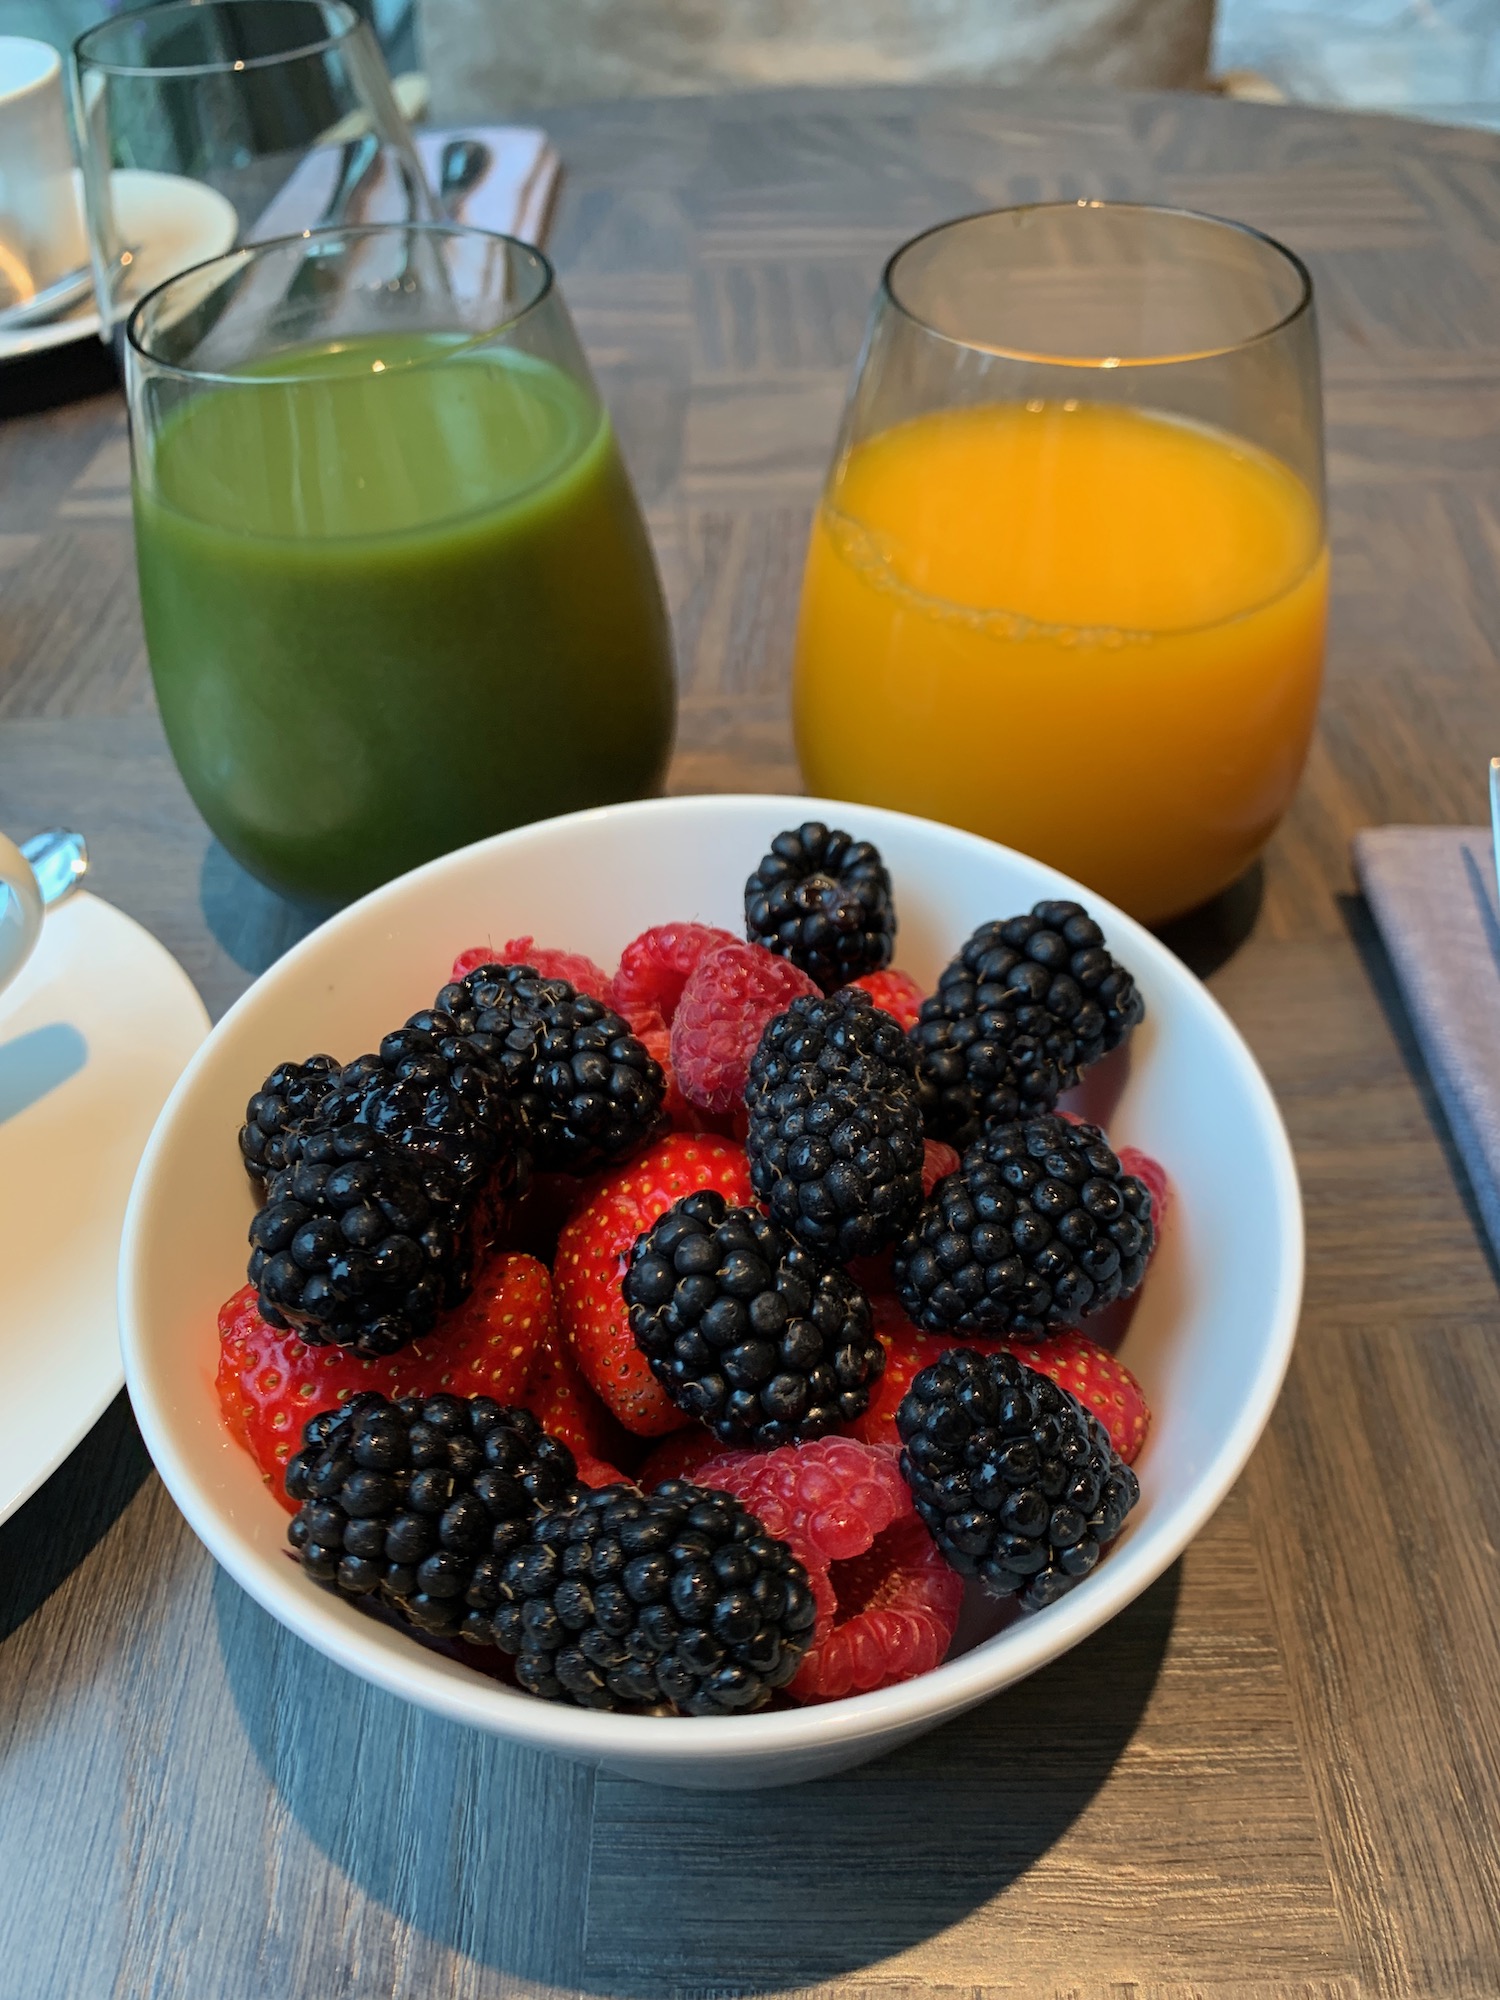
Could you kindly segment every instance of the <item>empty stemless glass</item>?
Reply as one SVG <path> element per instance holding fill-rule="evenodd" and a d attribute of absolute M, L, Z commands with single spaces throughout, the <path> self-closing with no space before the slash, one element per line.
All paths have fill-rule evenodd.
<path fill-rule="evenodd" d="M 656 790 L 671 750 L 675 689 L 666 614 L 643 520 L 548 263 L 537 251 L 505 237 L 443 225 L 386 226 L 315 233 L 230 254 L 169 281 L 135 308 L 126 336 L 141 603 L 153 677 L 168 740 L 195 804 L 227 848 L 254 874 L 292 898 L 322 908 L 347 900 L 429 857 L 519 823 Z"/>
<path fill-rule="evenodd" d="M 371 28 L 342 0 L 166 0 L 104 21 L 80 37 L 73 50 L 72 86 L 103 331 L 148 286 L 241 240 L 264 240 L 335 223 L 434 219 L 436 212 Z M 215 204 L 182 183 L 197 182 L 222 198 Z"/>
<path fill-rule="evenodd" d="M 1181 913 L 1229 885 L 1263 847 L 1291 800 L 1312 736 L 1321 677 L 1327 593 L 1319 368 L 1310 277 L 1292 254 L 1248 228 L 1187 212 L 1087 202 L 998 211 L 947 224 L 905 246 L 887 266 L 810 542 L 798 632 L 795 705 L 798 749 L 808 789 L 945 819 L 1040 856 L 1153 922 Z"/>

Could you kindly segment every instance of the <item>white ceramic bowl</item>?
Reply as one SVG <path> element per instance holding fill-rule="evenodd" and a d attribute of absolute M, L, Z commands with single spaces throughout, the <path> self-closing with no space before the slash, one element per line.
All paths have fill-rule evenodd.
<path fill-rule="evenodd" d="M 691 1787 L 754 1787 L 799 1781 L 866 1760 L 980 1703 L 1056 1658 L 1121 1610 L 1173 1561 L 1218 1505 L 1243 1466 L 1273 1406 L 1293 1341 L 1302 1279 L 1302 1216 L 1290 1147 L 1266 1083 L 1236 1031 L 1202 985 L 1144 929 L 1037 862 L 964 833 L 903 815 L 829 802 L 750 796 L 677 798 L 626 804 L 530 826 L 446 857 L 382 889 L 326 924 L 263 976 L 212 1032 L 166 1106 L 143 1159 L 123 1233 L 120 1312 L 127 1382 L 149 1449 L 174 1499 L 218 1561 L 276 1619 L 352 1672 L 435 1713 L 635 1777 Z M 1082 1097 L 1119 1143 L 1139 1144 L 1165 1162 L 1180 1196 L 1123 1349 L 1154 1410 L 1154 1427 L 1137 1465 L 1143 1499 L 1100 1568 L 1068 1596 L 910 1683 L 823 1706 L 725 1719 L 642 1718 L 586 1712 L 530 1698 L 425 1650 L 307 1582 L 284 1554 L 286 1517 L 222 1427 L 215 1395 L 216 1308 L 242 1281 L 251 1204 L 234 1139 L 247 1097 L 276 1062 L 326 1048 L 350 1059 L 434 995 L 457 949 L 526 933 L 612 964 L 626 940 L 653 923 L 689 917 L 740 928 L 742 884 L 776 830 L 809 817 L 846 825 L 879 844 L 893 875 L 900 924 L 898 963 L 927 984 L 975 925 L 1054 895 L 1082 895 L 1144 991 L 1148 1016 L 1123 1054 L 1098 1066 Z"/>

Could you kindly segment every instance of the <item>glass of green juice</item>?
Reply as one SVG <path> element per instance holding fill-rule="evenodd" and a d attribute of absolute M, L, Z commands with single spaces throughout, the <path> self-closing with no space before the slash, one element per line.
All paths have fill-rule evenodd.
<path fill-rule="evenodd" d="M 167 738 L 189 792 L 215 835 L 250 872 L 296 903 L 327 910 L 438 854 L 524 822 L 658 790 L 670 755 L 676 705 L 668 619 L 642 516 L 548 261 L 534 248 L 487 232 L 437 223 L 330 229 L 237 250 L 175 277 L 141 301 L 127 324 L 126 361 L 140 595 L 151 669 Z"/>

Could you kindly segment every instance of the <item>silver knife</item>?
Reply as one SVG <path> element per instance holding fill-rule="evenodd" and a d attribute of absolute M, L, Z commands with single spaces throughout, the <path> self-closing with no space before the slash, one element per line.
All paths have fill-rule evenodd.
<path fill-rule="evenodd" d="M 1497 893 L 1500 893 L 1500 757 L 1492 757 L 1490 761 L 1489 784 L 1492 841 L 1496 869 Z"/>

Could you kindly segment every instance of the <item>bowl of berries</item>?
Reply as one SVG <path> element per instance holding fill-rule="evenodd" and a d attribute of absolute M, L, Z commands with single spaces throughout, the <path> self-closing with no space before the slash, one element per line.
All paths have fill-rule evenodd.
<path fill-rule="evenodd" d="M 1302 1216 L 1290 1148 L 1267 1085 L 1232 1025 L 1200 983 L 1146 930 L 1037 861 L 926 820 L 831 802 L 750 796 L 653 799 L 535 824 L 439 859 L 343 911 L 277 963 L 218 1024 L 168 1102 L 142 1161 L 123 1235 L 120 1314 L 128 1386 L 147 1444 L 174 1499 L 220 1564 L 281 1623 L 356 1675 L 444 1716 L 642 1779 L 703 1788 L 788 1784 L 863 1761 L 1000 1693 L 1098 1629 L 1176 1559 L 1234 1482 L 1270 1413 L 1292 1348 L 1302 1282 Z"/>

